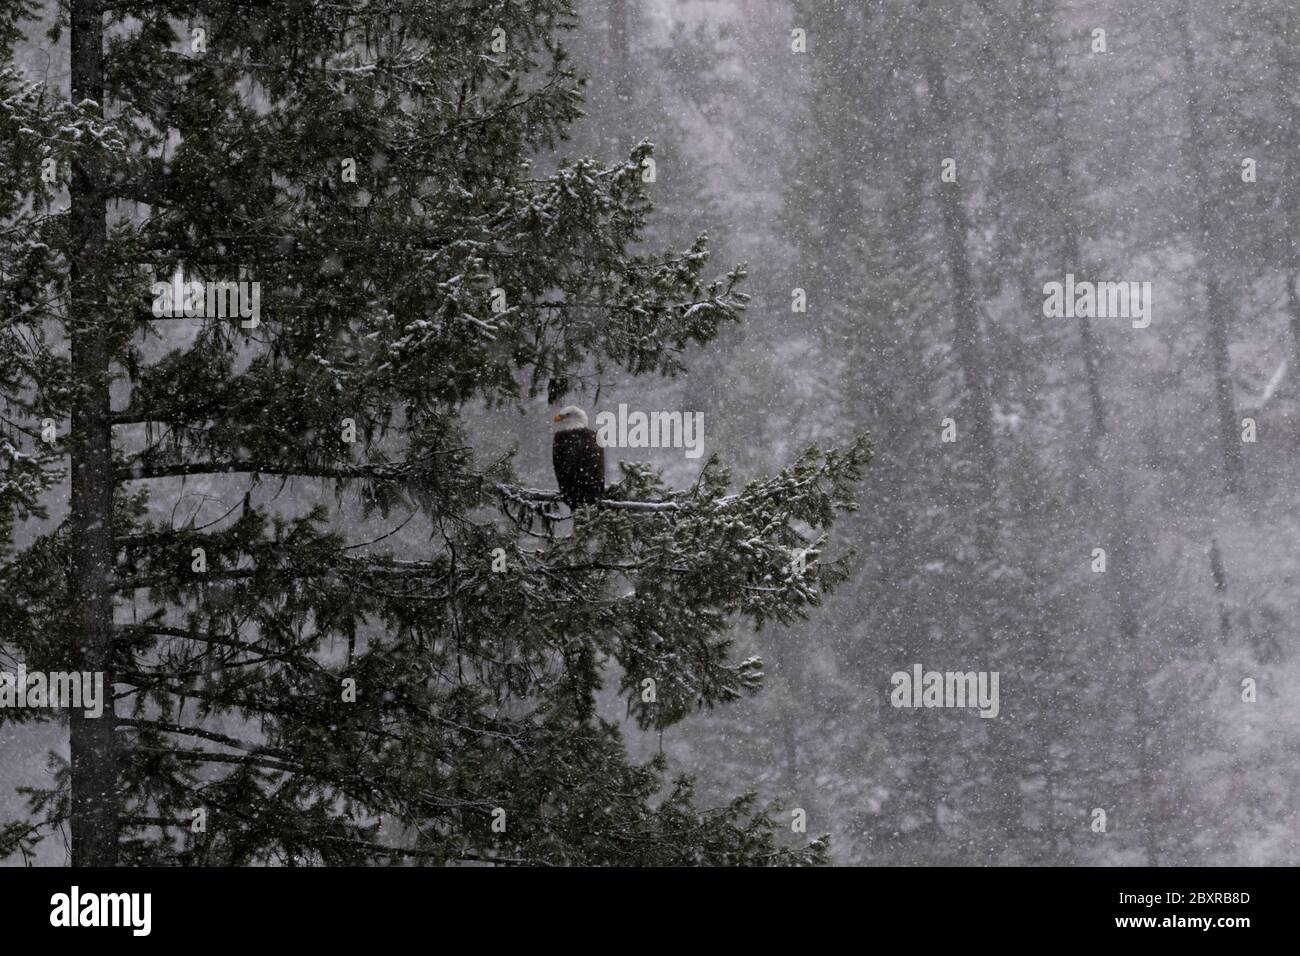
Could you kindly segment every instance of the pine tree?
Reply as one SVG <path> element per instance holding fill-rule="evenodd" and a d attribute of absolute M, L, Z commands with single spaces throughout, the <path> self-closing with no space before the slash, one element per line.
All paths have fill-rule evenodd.
<path fill-rule="evenodd" d="M 563 393 L 572 374 L 618 368 L 632 375 L 676 375 L 686 346 L 708 344 L 744 310 L 740 268 L 709 281 L 703 239 L 681 251 L 640 248 L 651 207 L 643 178 L 652 150 L 643 143 L 612 165 L 580 157 L 537 171 L 581 110 L 580 84 L 561 43 L 573 20 L 567 0 L 295 4 L 274 10 L 241 0 L 164 0 L 129 5 L 73 0 L 50 34 L 71 55 L 71 96 L 22 76 L 10 56 L 25 6 L 0 19 L 0 163 L 9 175 L 0 203 L 0 399 L 0 546 L 16 521 L 40 532 L 21 550 L 0 550 L 0 649 L 32 668 L 105 672 L 118 694 L 104 719 L 70 716 L 70 755 L 48 790 L 31 793 L 32 817 L 0 829 L 0 855 L 25 852 L 66 822 L 75 864 L 304 862 L 805 863 L 824 859 L 824 839 L 787 845 L 751 795 L 702 811 L 685 777 L 666 787 L 665 761 L 630 764 L 617 725 L 596 713 L 597 691 L 613 679 L 642 726 L 663 726 L 758 689 L 762 662 L 732 660 L 730 630 L 738 620 L 791 622 L 847 575 L 847 558 L 829 558 L 826 529 L 851 506 L 868 450 L 861 440 L 840 451 L 811 448 L 780 473 L 736 488 L 716 460 L 690 489 L 674 490 L 646 468 L 627 467 L 605 502 L 559 523 L 553 493 L 526 488 L 508 459 L 480 460 L 464 413 Z M 38 525 L 52 492 L 70 500 Z"/>
<path fill-rule="evenodd" d="M 1093 636 L 1082 612 L 1079 564 L 1061 543 L 1088 539 L 1071 509 L 1069 470 L 1051 459 L 1053 444 L 1069 428 L 1057 420 L 1056 390 L 1075 384 L 1046 378 L 1040 360 L 1066 336 L 1035 321 L 1038 276 L 1059 267 L 1057 223 L 1039 214 L 1059 175 L 1053 126 L 1034 122 L 1050 107 L 1045 92 L 1023 90 L 1031 66 L 1011 54 L 1035 43 L 1015 18 L 1019 2 L 998 4 L 933 4 L 923 18 L 912 4 L 804 4 L 798 19 L 817 43 L 806 107 L 800 110 L 783 225 L 825 335 L 816 356 L 828 384 L 808 404 L 841 409 L 832 419 L 866 424 L 881 450 L 862 497 L 874 505 L 852 520 L 853 534 L 872 543 L 858 578 L 828 606 L 831 660 L 819 662 L 813 682 L 825 706 L 801 746 L 802 764 L 817 767 L 820 800 L 848 825 L 851 859 L 868 862 L 1039 861 L 1070 854 L 1077 768 L 1070 714 L 1095 684 L 1086 669 Z M 927 667 L 1000 671 L 1006 709 L 996 721 L 934 710 L 921 715 L 889 705 L 889 675 L 920 661 Z M 1014 172 L 990 162 L 1011 124 Z M 942 158 L 958 159 L 958 183 L 941 181 Z M 945 418 L 956 423 L 956 442 L 943 441 Z M 1002 491 L 997 501 L 980 488 L 991 478 Z M 971 422 L 989 417 L 982 441 Z M 988 386 L 973 397 L 968 380 Z"/>

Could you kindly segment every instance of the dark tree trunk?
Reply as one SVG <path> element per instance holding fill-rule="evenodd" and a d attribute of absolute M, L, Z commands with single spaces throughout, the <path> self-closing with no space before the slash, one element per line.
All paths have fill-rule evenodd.
<path fill-rule="evenodd" d="M 1226 574 L 1222 561 L 1221 553 L 1218 548 L 1216 539 L 1212 539 L 1209 555 L 1212 576 L 1219 603 L 1220 631 L 1221 643 L 1229 644 L 1231 637 L 1231 624 L 1226 595 Z"/>
<path fill-rule="evenodd" d="M 105 202 L 99 170 L 93 161 L 74 160 L 70 188 L 70 284 L 69 333 L 72 369 L 77 386 L 71 411 L 70 593 L 80 639 L 69 655 L 76 670 L 103 673 L 107 701 L 103 716 L 92 720 L 73 710 L 70 719 L 71 782 L 70 833 L 73 866 L 110 866 L 116 863 L 117 833 L 116 767 L 112 699 L 112 504 L 113 494 L 105 274 L 102 261 L 106 244 Z M 71 9 L 71 95 L 74 103 L 93 99 L 102 114 L 103 85 L 102 66 L 103 16 L 97 0 L 74 0 Z"/>
<path fill-rule="evenodd" d="M 995 489 L 995 457 L 992 423 L 992 404 L 980 322 L 979 306 L 974 284 L 968 247 L 969 221 L 961 196 L 959 167 L 958 182 L 940 183 L 938 191 L 945 254 L 951 283 L 954 326 L 954 349 L 968 397 L 969 420 L 976 470 L 975 503 L 994 501 Z M 925 66 L 933 122 L 944 157 L 953 157 L 951 135 L 954 119 L 946 88 L 946 73 L 940 56 L 934 51 L 928 51 Z M 989 520 L 978 521 L 980 550 L 986 558 L 992 549 L 993 535 Z"/>
<path fill-rule="evenodd" d="M 1200 86 L 1191 34 L 1190 11 L 1185 1 L 1179 15 L 1179 28 L 1187 91 L 1188 145 L 1190 158 L 1192 187 L 1198 193 L 1195 197 L 1197 243 L 1199 264 L 1205 276 L 1206 307 L 1209 332 L 1209 347 L 1213 370 L 1216 414 L 1227 491 L 1232 494 L 1240 489 L 1242 482 L 1242 460 L 1228 347 L 1228 332 L 1231 322 L 1230 308 L 1218 272 L 1218 263 L 1211 247 L 1212 215 L 1213 201 L 1205 166 L 1207 147 L 1206 120 L 1200 97 Z"/>

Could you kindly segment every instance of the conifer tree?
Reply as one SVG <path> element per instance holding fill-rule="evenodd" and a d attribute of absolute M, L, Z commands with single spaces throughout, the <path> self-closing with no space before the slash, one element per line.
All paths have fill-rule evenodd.
<path fill-rule="evenodd" d="M 837 512 L 852 508 L 867 445 L 808 450 L 783 471 L 736 488 L 715 459 L 689 489 L 672 489 L 647 468 L 626 467 L 602 503 L 560 521 L 554 493 L 527 487 L 506 460 L 482 460 L 463 421 L 466 409 L 563 398 L 576 373 L 678 374 L 683 348 L 709 343 L 744 310 L 743 268 L 710 279 L 705 242 L 654 252 L 639 243 L 652 209 L 643 176 L 652 152 L 644 143 L 613 163 L 569 158 L 539 172 L 581 109 L 580 83 L 562 46 L 573 16 L 567 0 L 304 2 L 271 7 L 245 0 L 70 0 L 49 34 L 71 57 L 71 90 L 24 76 L 10 56 L 29 4 L 10 5 L 0 19 L 0 342 L 0 652 L 33 668 L 105 672 L 117 694 L 103 719 L 70 715 L 70 756 L 48 789 L 30 793 L 31 816 L 0 828 L 0 856 L 25 852 L 66 823 L 74 864 L 454 862 L 543 863 L 807 863 L 825 858 L 824 839 L 785 841 L 751 795 L 701 810 L 688 779 L 667 780 L 665 762 L 629 763 L 618 726 L 595 711 L 598 690 L 614 681 L 642 726 L 662 726 L 758 689 L 761 661 L 732 659 L 730 630 L 737 620 L 791 622 L 846 576 L 846 559 L 829 557 L 827 531 Z M 28 526 L 22 548 L 5 547 L 15 523 Z"/>

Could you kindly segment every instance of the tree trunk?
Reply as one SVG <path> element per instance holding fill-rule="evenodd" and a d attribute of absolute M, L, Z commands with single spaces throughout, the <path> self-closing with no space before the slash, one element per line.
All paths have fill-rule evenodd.
<path fill-rule="evenodd" d="M 70 831 L 73 866 L 113 866 L 116 861 L 117 835 L 116 770 L 112 692 L 112 507 L 113 493 L 105 274 L 102 260 L 106 244 L 105 203 L 97 160 L 82 158 L 73 161 L 70 189 L 70 279 L 69 334 L 72 369 L 76 385 L 71 412 L 70 454 L 71 492 L 69 527 L 71 608 L 79 625 L 80 641 L 70 652 L 74 668 L 80 671 L 103 674 L 107 703 L 102 717 L 91 719 L 74 710 L 70 717 L 71 784 Z M 71 95 L 75 104 L 93 100 L 102 116 L 103 81 L 102 70 L 103 17 L 97 0 L 73 0 L 70 19 Z"/>
<path fill-rule="evenodd" d="M 1063 234 L 1062 238 L 1066 271 L 1083 272 L 1083 264 L 1079 239 L 1078 198 L 1074 183 L 1071 159 L 1072 153 L 1067 140 L 1063 96 L 1058 76 L 1064 65 L 1058 57 L 1054 23 L 1049 21 L 1044 25 L 1044 39 L 1048 53 L 1047 73 L 1053 114 L 1057 169 L 1060 180 Z M 1090 318 L 1083 315 L 1077 319 L 1081 342 L 1091 417 L 1091 437 L 1094 449 L 1106 431 L 1106 416 L 1101 386 L 1099 353 Z"/>
<path fill-rule="evenodd" d="M 976 503 L 988 503 L 995 499 L 995 461 L 992 424 L 992 405 L 976 295 L 967 243 L 969 224 L 958 183 L 940 183 L 939 200 L 945 252 L 951 281 L 954 324 L 954 348 L 968 395 L 977 484 Z M 946 89 L 946 74 L 940 57 L 933 51 L 927 51 L 925 67 L 933 122 L 944 157 L 953 157 L 951 136 L 954 120 Z M 979 521 L 980 550 L 986 558 L 992 549 L 992 529 L 988 521 Z"/>
<path fill-rule="evenodd" d="M 628 17 L 626 0 L 610 0 L 608 28 L 609 47 L 614 74 L 615 91 L 619 98 L 625 102 L 630 99 L 632 92 L 629 57 L 628 36 Z"/>
<path fill-rule="evenodd" d="M 1280 184 L 1284 221 L 1283 244 L 1287 251 L 1284 257 L 1287 304 L 1292 341 L 1289 373 L 1292 393 L 1300 391 L 1300 289 L 1296 288 L 1300 275 L 1300 186 L 1296 178 L 1300 173 L 1300 113 L 1296 101 L 1300 70 L 1290 39 L 1300 27 L 1300 20 L 1293 7 L 1287 6 L 1283 12 L 1283 20 L 1277 25 L 1274 52 L 1278 76 L 1277 99 L 1282 121 L 1280 125 L 1284 160 L 1284 174 Z"/>
<path fill-rule="evenodd" d="M 1240 489 L 1242 482 L 1242 460 L 1228 347 L 1228 329 L 1230 325 L 1230 308 L 1218 274 L 1218 264 L 1210 245 L 1212 200 L 1205 164 L 1207 134 L 1191 35 L 1190 12 L 1185 0 L 1178 19 L 1187 89 L 1188 140 L 1193 187 L 1199 193 L 1195 198 L 1198 258 L 1205 282 L 1209 345 L 1213 369 L 1216 413 L 1227 491 L 1232 494 Z"/>
<path fill-rule="evenodd" d="M 1148 867 L 1159 865 L 1159 845 L 1156 829 L 1160 822 L 1153 810 L 1155 783 L 1152 747 L 1148 727 L 1150 716 L 1148 711 L 1146 679 L 1152 670 L 1151 654 L 1144 641 L 1144 629 L 1139 617 L 1137 576 L 1137 550 L 1131 538 L 1135 525 L 1130 515 L 1128 488 L 1121 478 L 1115 490 L 1112 507 L 1112 537 L 1115 560 L 1109 572 L 1115 575 L 1120 646 L 1114 656 L 1115 663 L 1128 672 L 1116 672 L 1116 686 L 1124 686 L 1133 704 L 1133 728 L 1127 738 L 1133 753 L 1137 800 L 1128 816 L 1135 821 Z"/>

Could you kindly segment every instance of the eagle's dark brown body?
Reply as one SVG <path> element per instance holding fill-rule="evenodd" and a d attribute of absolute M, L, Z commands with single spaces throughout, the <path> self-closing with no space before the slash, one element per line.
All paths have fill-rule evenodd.
<path fill-rule="evenodd" d="M 555 433 L 553 444 L 553 465 L 559 490 L 563 499 L 571 508 L 596 502 L 602 497 L 605 485 L 605 453 L 598 441 L 596 432 L 589 428 L 564 429 Z"/>

